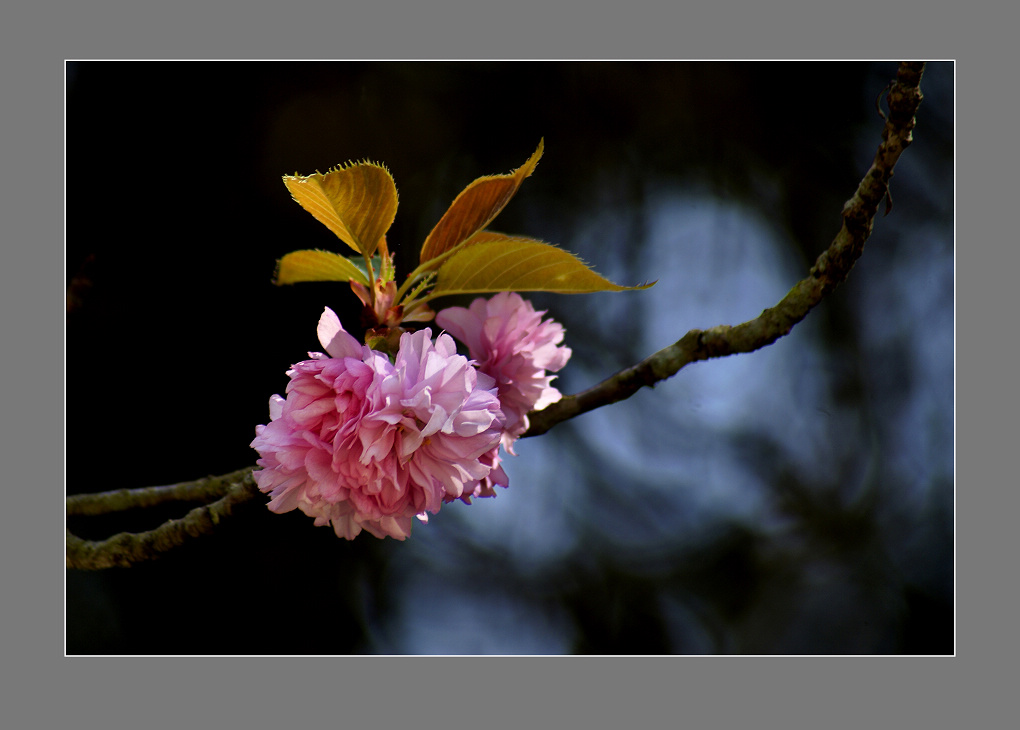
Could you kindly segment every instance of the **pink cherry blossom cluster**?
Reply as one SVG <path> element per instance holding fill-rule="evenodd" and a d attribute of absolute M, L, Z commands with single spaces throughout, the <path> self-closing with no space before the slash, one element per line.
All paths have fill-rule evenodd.
<path fill-rule="evenodd" d="M 539 313 L 517 294 L 503 292 L 488 300 L 478 299 L 468 308 L 448 308 L 435 319 L 467 346 L 472 360 L 458 354 L 451 335 L 440 333 L 433 342 L 431 328 L 401 335 L 394 359 L 361 343 L 344 330 L 334 312 L 326 308 L 319 321 L 318 337 L 326 353 L 313 352 L 290 369 L 285 399 L 275 394 L 270 400 L 270 424 L 257 426 L 252 447 L 261 454 L 254 477 L 260 490 L 270 495 L 269 509 L 280 514 L 298 508 L 321 525 L 331 524 L 338 536 L 351 540 L 364 529 L 379 538 L 390 536 L 402 540 L 410 534 L 413 516 L 424 522 L 446 502 L 495 495 L 494 486 L 509 486 L 499 452 L 501 444 L 511 455 L 513 441 L 528 429 L 527 411 L 545 407 L 561 398 L 547 373 L 564 367 L 571 349 L 557 345 L 563 340 L 563 327 Z"/>

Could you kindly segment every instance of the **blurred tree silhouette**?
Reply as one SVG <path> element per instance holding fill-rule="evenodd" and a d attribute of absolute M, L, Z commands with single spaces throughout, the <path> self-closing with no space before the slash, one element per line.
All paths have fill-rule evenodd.
<path fill-rule="evenodd" d="M 365 157 L 386 163 L 397 182 L 401 205 L 388 239 L 405 273 L 432 225 L 461 188 L 479 175 L 514 169 L 544 136 L 547 154 L 499 220 L 497 227 L 563 245 L 621 284 L 659 278 L 650 292 L 530 298 L 565 325 L 574 356 L 557 383 L 564 393 L 577 392 L 698 327 L 739 323 L 778 301 L 838 231 L 841 210 L 873 156 L 882 127 L 874 100 L 896 71 L 896 63 L 196 63 L 69 63 L 66 106 L 67 218 L 67 490 L 69 494 L 179 482 L 252 464 L 254 425 L 267 421 L 267 396 L 284 388 L 286 367 L 317 346 L 314 323 L 327 305 L 355 329 L 355 299 L 341 285 L 271 286 L 274 259 L 295 248 L 334 247 L 330 233 L 292 202 L 279 177 Z M 693 365 L 669 381 L 524 442 L 507 466 L 512 486 L 496 499 L 449 506 L 403 544 L 362 536 L 348 544 L 300 514 L 273 515 L 257 502 L 209 536 L 153 563 L 95 573 L 68 572 L 66 649 L 69 654 L 630 653 L 952 653 L 953 645 L 953 65 L 935 62 L 926 68 L 916 139 L 892 179 L 893 212 L 881 219 L 851 278 L 787 337 L 760 352 Z M 87 538 L 150 528 L 184 511 L 177 507 L 72 521 L 75 533 Z"/>

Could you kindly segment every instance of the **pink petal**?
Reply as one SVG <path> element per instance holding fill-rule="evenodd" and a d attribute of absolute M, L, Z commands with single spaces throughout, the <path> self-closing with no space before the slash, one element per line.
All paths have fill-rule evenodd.
<path fill-rule="evenodd" d="M 362 351 L 362 345 L 353 337 L 344 330 L 338 316 L 327 306 L 320 318 L 317 329 L 318 339 L 327 352 L 334 358 L 352 357 L 361 359 Z"/>

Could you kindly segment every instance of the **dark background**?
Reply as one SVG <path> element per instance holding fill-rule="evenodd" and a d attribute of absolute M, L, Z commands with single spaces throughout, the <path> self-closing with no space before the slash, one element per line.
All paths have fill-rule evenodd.
<path fill-rule="evenodd" d="M 174 483 L 251 465 L 254 426 L 268 420 L 268 396 L 285 388 L 287 366 L 316 348 L 315 323 L 328 304 L 354 329 L 354 296 L 340 284 L 270 285 L 275 259 L 299 248 L 347 248 L 292 200 L 279 178 L 364 158 L 385 162 L 397 182 L 401 206 L 387 239 L 406 273 L 422 241 L 454 196 L 475 177 L 518 168 L 545 137 L 546 155 L 492 228 L 561 244 L 619 283 L 659 280 L 648 292 L 528 297 L 565 324 L 574 355 L 557 384 L 574 393 L 676 340 L 689 329 L 748 320 L 781 298 L 836 235 L 841 207 L 869 166 L 883 127 L 874 101 L 895 73 L 896 63 L 417 63 L 87 62 L 68 64 L 66 113 L 66 255 L 70 302 L 66 328 L 66 453 L 68 494 Z M 669 381 L 520 443 L 519 456 L 506 461 L 512 485 L 495 499 L 449 505 L 402 543 L 363 535 L 348 544 L 299 513 L 276 516 L 255 502 L 217 532 L 154 563 L 96 573 L 67 571 L 66 651 L 71 654 L 629 653 L 952 653 L 954 646 L 953 65 L 939 62 L 926 70 L 915 141 L 895 170 L 892 213 L 879 221 L 851 278 L 787 336 L 764 351 L 690 366 Z M 180 505 L 163 511 L 74 521 L 71 529 L 86 539 L 150 528 L 188 508 Z"/>

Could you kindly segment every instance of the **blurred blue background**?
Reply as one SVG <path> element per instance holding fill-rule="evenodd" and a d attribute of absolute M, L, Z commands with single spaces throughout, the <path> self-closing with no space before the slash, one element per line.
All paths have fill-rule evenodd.
<path fill-rule="evenodd" d="M 546 155 L 492 228 L 560 244 L 620 284 L 659 279 L 647 292 L 528 296 L 565 326 L 573 356 L 556 384 L 574 394 L 680 338 L 689 329 L 744 322 L 780 300 L 830 242 L 840 226 L 840 210 L 871 163 L 883 126 L 874 101 L 896 71 L 896 63 L 392 62 L 77 62 L 66 67 L 66 253 L 69 302 L 66 331 L 66 452 L 68 494 L 174 483 L 251 465 L 254 427 L 268 419 L 268 396 L 284 390 L 288 365 L 319 348 L 314 327 L 324 305 L 357 329 L 355 297 L 341 284 L 270 285 L 275 259 L 296 248 L 345 248 L 291 199 L 279 178 L 364 158 L 385 162 L 396 180 L 401 204 L 388 240 L 404 273 L 412 269 L 419 245 L 455 195 L 474 178 L 521 166 L 544 136 Z M 954 68 L 949 62 L 926 68 L 915 140 L 895 170 L 892 214 L 882 217 L 851 277 L 787 336 L 756 353 L 693 364 L 655 388 L 559 425 L 544 436 L 522 440 L 506 465 L 512 485 L 496 498 L 448 505 L 403 543 L 363 536 L 348 544 L 300 514 L 274 515 L 256 502 L 218 532 L 158 561 L 122 570 L 66 573 L 66 651 L 71 654 L 823 654 L 952 653 L 954 645 Z M 153 527 L 189 505 L 70 522 L 86 539 Z"/>

